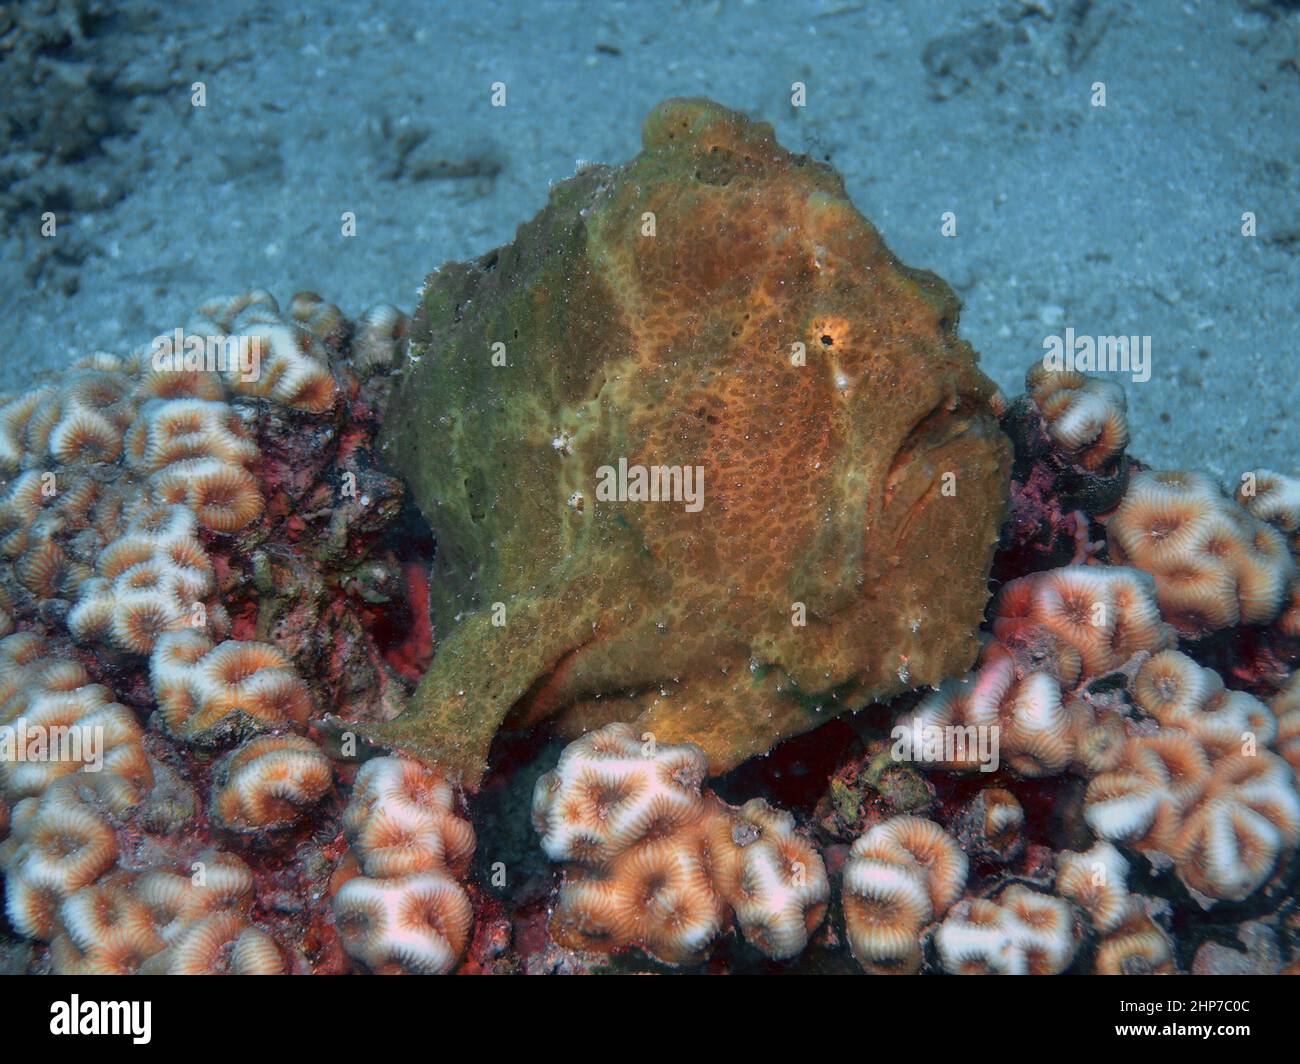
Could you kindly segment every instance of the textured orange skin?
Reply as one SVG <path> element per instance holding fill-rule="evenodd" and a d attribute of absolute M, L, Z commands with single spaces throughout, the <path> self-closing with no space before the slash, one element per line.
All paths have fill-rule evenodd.
<path fill-rule="evenodd" d="M 410 354 L 384 425 L 383 454 L 407 480 L 439 539 L 431 608 L 440 646 L 406 714 L 362 733 L 477 784 L 497 730 L 528 728 L 549 717 L 570 735 L 615 719 L 634 721 L 665 743 L 696 741 L 719 773 L 845 710 L 963 671 L 974 661 L 990 563 L 1007 496 L 1009 450 L 989 406 L 994 389 L 955 330 L 958 302 L 940 278 L 901 266 L 850 202 L 832 169 L 781 149 L 769 128 L 705 100 L 669 100 L 650 113 L 641 154 L 622 168 L 592 167 L 553 189 L 549 204 L 509 245 L 471 264 L 452 263 L 430 277 L 415 317 Z M 597 501 L 597 469 L 620 460 L 643 465 L 704 467 L 704 508 L 692 514 L 681 503 Z M 507 366 L 492 365 L 492 344 L 504 342 Z M 503 604 L 504 624 L 493 624 L 493 603 Z"/>

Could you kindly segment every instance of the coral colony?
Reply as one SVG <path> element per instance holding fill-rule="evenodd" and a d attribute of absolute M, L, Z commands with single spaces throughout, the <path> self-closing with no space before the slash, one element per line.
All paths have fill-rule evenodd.
<path fill-rule="evenodd" d="M 281 305 L 265 290 L 203 304 L 185 325 L 130 354 L 97 352 L 0 408 L 0 852 L 8 954 L 33 973 L 419 973 L 667 970 L 908 973 L 1159 973 L 1286 969 L 1298 965 L 1294 853 L 1300 838 L 1300 478 L 1251 469 L 1228 492 L 1197 471 L 1151 469 L 1130 455 L 1123 388 L 1082 371 L 1075 339 L 1029 369 L 1025 394 L 1008 400 L 980 373 L 946 284 L 896 261 L 829 168 L 783 151 L 768 128 L 704 100 L 674 100 L 649 115 L 642 154 L 623 167 L 586 166 L 507 247 L 432 274 L 412 318 L 383 305 L 354 320 L 312 293 Z M 1106 347 L 1137 380 L 1149 376 L 1149 346 L 1138 336 Z"/>

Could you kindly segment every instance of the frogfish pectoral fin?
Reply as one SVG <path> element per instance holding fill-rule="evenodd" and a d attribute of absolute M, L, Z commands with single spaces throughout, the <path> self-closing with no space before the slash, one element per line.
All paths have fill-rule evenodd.
<path fill-rule="evenodd" d="M 403 714 L 387 722 L 349 722 L 348 727 L 373 744 L 383 746 L 437 768 L 469 789 L 476 789 L 485 773 L 492 740 L 518 701 L 579 641 L 583 623 L 532 602 L 511 607 L 506 623 L 495 624 L 493 611 L 480 611 L 463 619 L 444 639 Z"/>

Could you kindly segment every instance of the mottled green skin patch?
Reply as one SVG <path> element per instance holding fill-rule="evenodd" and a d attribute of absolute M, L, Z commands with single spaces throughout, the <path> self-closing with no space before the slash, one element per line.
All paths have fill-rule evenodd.
<path fill-rule="evenodd" d="M 767 127 L 705 100 L 675 100 L 658 106 L 646 122 L 643 153 L 621 168 L 590 168 L 553 189 L 548 206 L 506 246 L 471 264 L 452 263 L 430 277 L 416 313 L 409 358 L 387 417 L 381 446 L 439 536 L 431 610 L 440 646 L 407 714 L 366 734 L 477 783 L 498 729 L 527 728 L 547 717 L 569 734 L 616 719 L 635 720 L 662 742 L 697 741 L 720 772 L 848 708 L 962 671 L 973 661 L 989 563 L 1004 505 L 1008 455 L 988 402 L 993 390 L 955 330 L 958 304 L 942 280 L 898 265 L 873 228 L 852 208 L 834 171 L 779 148 Z M 598 469 L 629 465 L 703 467 L 704 508 L 690 513 L 683 502 L 598 501 Z M 493 365 L 494 344 L 504 344 L 505 366 Z M 493 603 L 503 604 L 504 624 L 494 624 Z"/>

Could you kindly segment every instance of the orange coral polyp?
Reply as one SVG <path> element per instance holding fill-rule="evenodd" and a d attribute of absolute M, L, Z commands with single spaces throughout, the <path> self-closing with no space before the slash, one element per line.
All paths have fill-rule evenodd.
<path fill-rule="evenodd" d="M 286 965 L 279 947 L 267 933 L 251 925 L 245 916 L 236 912 L 222 911 L 195 921 L 183 931 L 161 957 L 157 968 L 170 975 L 285 975 Z"/>
<path fill-rule="evenodd" d="M 145 404 L 127 436 L 127 453 L 129 462 L 143 474 L 156 474 L 177 462 L 210 457 L 223 465 L 248 465 L 258 458 L 257 446 L 229 405 L 223 402 L 198 399 L 152 400 Z"/>
<path fill-rule="evenodd" d="M 699 790 L 708 762 L 696 745 L 646 745 L 629 725 L 614 723 L 587 734 L 565 749 L 555 770 L 539 778 L 534 791 L 533 820 L 547 856 L 565 863 L 565 875 L 550 925 L 552 936 L 573 949 L 612 953 L 635 945 L 666 964 L 695 964 L 734 918 L 746 940 L 772 958 L 785 959 L 801 952 L 824 915 L 829 889 L 822 857 L 796 832 L 793 818 L 757 799 L 736 810 Z"/>
<path fill-rule="evenodd" d="M 216 532 L 229 533 L 244 528 L 262 513 L 264 501 L 256 479 L 241 466 L 223 463 L 215 459 L 204 457 L 176 461 L 153 476 L 152 484 L 159 501 L 170 505 L 183 504 L 193 512 L 202 527 Z"/>
<path fill-rule="evenodd" d="M 474 914 L 467 895 L 458 883 L 443 875 L 426 873 L 390 879 L 352 878 L 340 888 L 334 899 L 335 921 L 346 952 L 377 974 L 441 974 L 449 972 L 466 948 Z"/>
<path fill-rule="evenodd" d="M 1297 570 L 1281 534 L 1222 493 L 1209 479 L 1200 473 L 1147 471 L 1135 475 L 1121 504 L 1107 522 L 1107 534 L 1113 560 L 1153 573 L 1161 611 L 1183 636 L 1194 638 L 1234 625 L 1267 623 L 1279 615 Z"/>
<path fill-rule="evenodd" d="M 289 827 L 328 792 L 332 784 L 332 770 L 328 759 L 311 740 L 297 735 L 258 737 L 242 745 L 217 767 L 212 806 L 215 814 L 227 829 L 243 833 L 277 830 Z"/>
<path fill-rule="evenodd" d="M 1084 682 L 1117 669 L 1136 653 L 1153 652 L 1173 644 L 1174 632 L 1162 621 L 1156 602 L 1156 584 L 1148 574 L 1131 569 L 1073 565 L 1012 580 L 1000 593 L 993 610 L 992 627 L 995 638 L 1004 643 L 1023 638 L 1035 629 L 1046 631 L 1078 655 L 1080 672 L 1058 666 L 1053 670 L 1065 683 Z"/>
<path fill-rule="evenodd" d="M 472 826 L 456 814 L 454 793 L 445 779 L 419 763 L 396 757 L 370 759 L 356 775 L 352 797 L 343 813 L 343 827 L 362 874 L 351 878 L 336 891 L 332 907 L 346 953 L 376 973 L 438 974 L 450 970 L 465 950 L 473 917 L 472 904 L 460 881 L 467 875 L 476 840 Z"/>
<path fill-rule="evenodd" d="M 343 826 L 366 875 L 385 878 L 427 871 L 444 871 L 457 878 L 465 876 L 475 845 L 475 834 L 469 823 L 455 814 L 453 792 L 447 781 L 417 762 L 396 758 L 375 758 L 364 765 L 354 782 L 353 797 L 344 813 Z"/>
<path fill-rule="evenodd" d="M 1129 975 L 1172 974 L 1175 969 L 1172 945 L 1167 936 L 1151 919 L 1138 898 L 1130 896 L 1124 921 L 1100 941 L 1097 948 L 1094 972 L 1100 975 Z"/>
<path fill-rule="evenodd" d="M 1048 433 L 1070 458 L 1089 471 L 1102 470 L 1113 462 L 1123 451 L 1129 441 L 1126 399 L 1122 388 L 1114 382 L 1087 376 L 1077 371 L 1052 371 L 1039 362 L 1034 364 L 1026 375 L 1026 388 L 1047 423 Z"/>
<path fill-rule="evenodd" d="M 51 432 L 49 442 L 50 456 L 61 465 L 72 465 L 82 463 L 107 463 L 115 461 L 122 454 L 122 432 L 104 416 L 92 410 L 73 408 L 59 421 Z"/>
<path fill-rule="evenodd" d="M 303 726 L 312 710 L 311 694 L 282 651 L 270 644 L 229 640 L 217 646 L 202 632 L 191 629 L 179 629 L 165 633 L 156 643 L 150 662 L 151 680 L 165 724 L 172 733 L 191 742 L 212 743 L 229 734 L 264 731 L 280 726 Z"/>
<path fill-rule="evenodd" d="M 978 899 L 962 901 L 952 909 L 936 933 L 935 942 L 942 965 L 950 974 L 1059 974 L 1073 962 L 1081 934 L 1068 903 L 1059 898 L 1033 891 L 1021 884 L 1012 884 L 995 899 Z"/>
<path fill-rule="evenodd" d="M 964 890 L 969 867 L 967 857 L 955 840 L 936 823 L 914 816 L 897 816 L 876 826 L 855 841 L 844 869 L 843 891 L 846 928 L 853 954 L 863 969 L 876 974 L 916 974 L 922 967 L 920 939 L 925 926 L 942 917 Z"/>
<path fill-rule="evenodd" d="M 1264 885 L 1283 856 L 1300 843 L 1300 800 L 1289 765 L 1271 752 L 1207 754 L 1205 745 L 1188 731 L 1168 726 L 1155 734 L 1130 738 L 1120 766 L 1091 780 L 1085 794 L 1084 819 L 1099 837 L 1170 857 L 1180 878 L 1192 889 L 1212 899 L 1241 900 Z"/>

